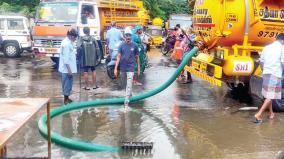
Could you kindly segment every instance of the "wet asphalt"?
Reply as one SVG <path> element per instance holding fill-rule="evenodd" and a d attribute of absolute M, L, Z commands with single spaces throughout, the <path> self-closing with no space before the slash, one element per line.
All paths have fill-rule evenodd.
<path fill-rule="evenodd" d="M 93 153 L 70 150 L 57 145 L 52 144 L 52 158 L 80 159 L 85 158 L 100 158 L 126 159 L 130 158 L 177 159 L 228 159 L 255 159 L 280 158 L 284 145 L 284 115 L 278 112 L 274 120 L 265 119 L 263 124 L 259 125 L 252 123 L 252 117 L 255 111 L 238 111 L 242 107 L 258 107 L 262 101 L 254 96 L 252 104 L 241 103 L 232 99 L 226 86 L 220 87 L 213 86 L 193 76 L 193 84 L 182 84 L 177 81 L 164 91 L 148 99 L 131 104 L 130 112 L 126 113 L 121 105 L 87 109 L 68 113 L 52 120 L 52 129 L 64 136 L 100 144 L 119 146 L 122 141 L 154 142 L 154 146 L 151 152 L 135 152 L 131 151 L 110 153 L 106 152 Z M 47 97 L 51 99 L 53 108 L 59 107 L 62 103 L 60 75 L 52 66 L 52 62 L 48 59 L 41 59 L 33 58 L 29 53 L 20 58 L 8 58 L 0 57 L 0 98 Z M 43 109 L 39 114 L 30 121 L 8 144 L 8 157 L 40 157 L 47 156 L 47 142 L 39 133 L 37 127 L 37 120 L 44 111 Z M 143 86 L 134 86 L 133 96 L 153 89 L 165 82 L 176 69 L 176 65 L 166 56 L 162 56 L 157 49 L 149 53 L 149 65 L 141 79 Z M 71 98 L 76 101 L 84 101 L 114 97 L 123 97 L 125 91 L 120 86 L 120 81 L 112 80 L 107 77 L 103 63 L 97 70 L 97 78 L 99 89 L 91 91 L 82 90 L 83 85 L 79 74 L 75 76 L 73 91 Z"/>

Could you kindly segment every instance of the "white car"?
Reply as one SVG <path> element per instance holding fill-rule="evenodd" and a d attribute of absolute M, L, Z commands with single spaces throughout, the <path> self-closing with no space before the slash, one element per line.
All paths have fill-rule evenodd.
<path fill-rule="evenodd" d="M 30 35 L 29 24 L 28 20 L 26 17 L 20 16 L 0 15 L 0 33 L 2 37 L 2 42 L 0 46 L 1 51 L 3 51 L 6 57 L 18 57 L 25 50 L 30 50 L 32 45 L 31 34 Z"/>

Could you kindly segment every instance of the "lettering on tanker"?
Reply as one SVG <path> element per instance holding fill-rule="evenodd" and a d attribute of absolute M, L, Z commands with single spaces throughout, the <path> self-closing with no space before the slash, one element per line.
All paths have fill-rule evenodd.
<path fill-rule="evenodd" d="M 228 13 L 227 15 L 226 13 L 226 22 L 231 22 L 235 23 L 238 22 L 238 18 L 236 14 L 232 13 Z"/>
<path fill-rule="evenodd" d="M 251 73 L 252 69 L 252 63 L 248 62 L 236 62 L 234 63 L 233 72 L 236 73 Z"/>
<path fill-rule="evenodd" d="M 196 0 L 195 5 L 196 6 L 200 6 L 204 4 L 204 0 Z"/>
<path fill-rule="evenodd" d="M 258 15 L 262 18 L 262 20 L 266 21 L 270 19 L 271 20 L 280 20 L 278 19 L 284 20 L 284 10 L 269 9 L 267 6 L 265 8 L 261 8 L 259 11 Z"/>

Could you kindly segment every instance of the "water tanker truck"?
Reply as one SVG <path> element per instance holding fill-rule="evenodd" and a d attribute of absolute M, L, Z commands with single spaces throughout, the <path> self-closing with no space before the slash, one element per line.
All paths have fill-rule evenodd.
<path fill-rule="evenodd" d="M 239 96 L 245 97 L 250 93 L 261 96 L 262 73 L 259 64 L 259 57 L 264 46 L 274 41 L 276 37 L 279 33 L 284 33 L 284 1 L 272 0 L 196 0 L 194 8 L 193 19 L 193 29 L 197 36 L 196 40 L 205 43 L 205 49 L 199 52 L 197 56 L 192 59 L 191 64 L 185 67 L 184 69 L 214 85 L 221 86 L 222 84 L 226 84 L 231 88 L 233 92 L 238 92 Z"/>

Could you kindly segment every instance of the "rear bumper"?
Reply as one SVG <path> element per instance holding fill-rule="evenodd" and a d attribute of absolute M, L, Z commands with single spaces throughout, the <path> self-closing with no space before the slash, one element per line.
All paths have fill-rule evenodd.
<path fill-rule="evenodd" d="M 37 47 L 33 47 L 32 49 L 35 55 L 35 56 L 40 57 L 59 57 L 59 49 L 57 48 L 45 48 Z"/>

